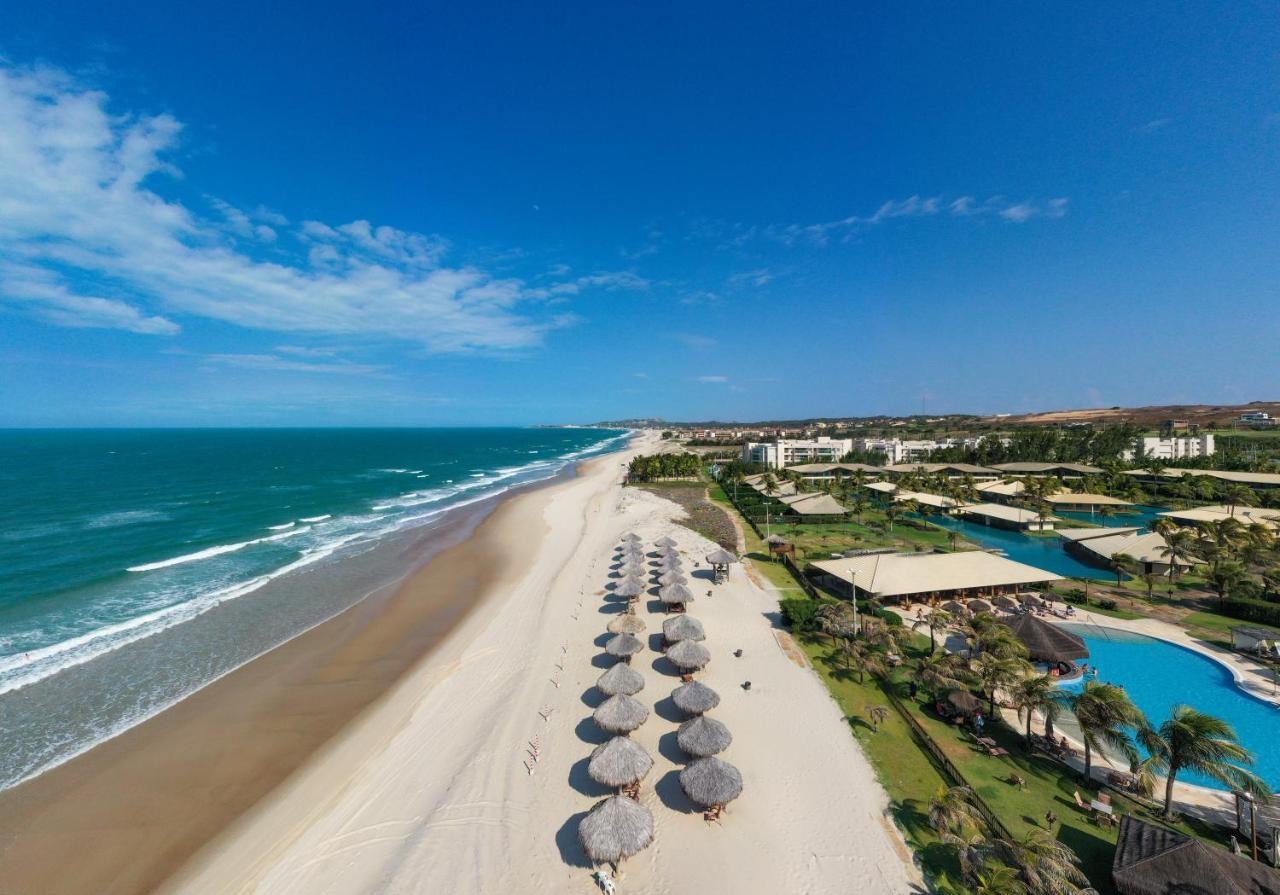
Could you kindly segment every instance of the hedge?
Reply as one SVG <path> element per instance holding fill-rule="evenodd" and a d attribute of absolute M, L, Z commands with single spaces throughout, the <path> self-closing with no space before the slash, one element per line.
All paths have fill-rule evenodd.
<path fill-rule="evenodd" d="M 1254 599 L 1233 597 L 1226 599 L 1222 605 L 1222 614 L 1238 619 L 1263 623 L 1271 625 L 1280 626 L 1280 604 Z"/>

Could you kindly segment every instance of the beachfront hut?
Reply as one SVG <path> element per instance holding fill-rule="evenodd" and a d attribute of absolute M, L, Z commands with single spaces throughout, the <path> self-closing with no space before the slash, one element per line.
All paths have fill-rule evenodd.
<path fill-rule="evenodd" d="M 627 787 L 640 782 L 653 767 L 653 760 L 643 747 L 629 738 L 618 736 L 597 747 L 592 751 L 588 764 L 588 774 L 596 783 L 615 788 Z"/>
<path fill-rule="evenodd" d="M 991 612 L 993 607 L 992 604 L 980 599 L 969 600 L 967 608 L 970 612 L 976 614 L 986 612 Z"/>
<path fill-rule="evenodd" d="M 672 702 L 682 711 L 690 715 L 699 715 L 714 708 L 719 704 L 720 698 L 714 690 L 698 681 L 691 681 L 681 685 L 671 692 Z"/>
<path fill-rule="evenodd" d="M 614 617 L 607 625 L 607 632 L 615 634 L 622 634 L 639 635 L 645 632 L 646 624 L 644 620 L 628 611 Z"/>
<path fill-rule="evenodd" d="M 1032 614 L 1026 614 L 1005 621 L 1019 640 L 1027 647 L 1031 659 L 1052 664 L 1068 664 L 1075 660 L 1089 658 L 1089 651 L 1081 638 L 1059 626 L 1046 621 Z"/>
<path fill-rule="evenodd" d="M 655 541 L 656 546 L 663 548 L 674 548 L 678 545 L 676 541 L 668 536 L 665 536 Z"/>
<path fill-rule="evenodd" d="M 967 690 L 954 690 L 948 694 L 947 701 L 953 708 L 962 714 L 967 715 L 971 714 L 979 708 L 980 704 L 979 700 L 973 694 Z"/>
<path fill-rule="evenodd" d="M 705 631 L 701 622 L 686 614 L 680 614 L 667 619 L 663 623 L 662 628 L 664 639 L 668 645 L 686 640 L 701 641 L 705 639 Z"/>
<path fill-rule="evenodd" d="M 612 866 L 616 875 L 622 861 L 638 853 L 650 844 L 654 837 L 654 826 L 652 814 L 635 800 L 622 796 L 612 796 L 596 805 L 580 823 L 578 832 L 580 844 L 593 865 L 606 863 Z"/>
<path fill-rule="evenodd" d="M 703 714 L 682 723 L 677 731 L 677 743 L 684 752 L 696 758 L 702 758 L 723 752 L 732 743 L 732 737 L 727 727 L 722 723 Z"/>
<path fill-rule="evenodd" d="M 723 760 L 713 757 L 706 757 L 694 761 L 681 771 L 679 776 L 682 789 L 694 803 L 707 808 L 721 807 L 741 795 L 743 788 L 743 783 L 741 775 L 737 768 Z"/>
<path fill-rule="evenodd" d="M 706 647 L 694 640 L 682 640 L 669 647 L 666 651 L 667 658 L 682 671 L 689 672 L 701 669 L 710 661 L 710 654 Z"/>
<path fill-rule="evenodd" d="M 626 633 L 620 633 L 611 638 L 605 645 L 605 650 L 608 655 L 621 659 L 625 662 L 629 662 L 630 658 L 643 650 L 643 643 L 633 635 Z"/>
<path fill-rule="evenodd" d="M 593 719 L 600 728 L 608 733 L 626 734 L 640 727 L 648 719 L 649 709 L 644 705 L 630 696 L 623 694 L 618 694 L 610 697 L 594 710 Z"/>
<path fill-rule="evenodd" d="M 715 583 L 720 583 L 727 578 L 730 564 L 737 562 L 737 557 L 727 550 L 720 548 L 707 555 L 706 560 L 712 567 Z"/>
<path fill-rule="evenodd" d="M 599 677 L 595 685 L 597 689 L 608 697 L 619 695 L 633 696 L 644 688 L 645 684 L 642 675 L 625 663 L 616 663 Z"/>
<path fill-rule="evenodd" d="M 1277 895 L 1280 891 L 1280 872 L 1260 861 L 1255 861 L 1245 855 L 1236 855 L 1178 832 L 1140 820 L 1125 814 L 1121 819 L 1113 862 L 1112 879 L 1118 895 L 1169 895 L 1173 893 L 1215 893 L 1219 895 Z"/>

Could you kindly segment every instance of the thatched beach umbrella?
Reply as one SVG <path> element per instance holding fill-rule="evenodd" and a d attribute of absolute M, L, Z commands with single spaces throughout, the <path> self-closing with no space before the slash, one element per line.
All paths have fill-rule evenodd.
<path fill-rule="evenodd" d="M 624 597 L 631 598 L 637 597 L 644 593 L 645 589 L 644 583 L 636 579 L 628 578 L 615 588 L 614 593 Z"/>
<path fill-rule="evenodd" d="M 959 711 L 965 714 L 971 714 L 979 708 L 980 702 L 972 693 L 966 690 L 955 690 L 948 694 L 947 698 L 951 705 Z"/>
<path fill-rule="evenodd" d="M 742 792 L 743 784 L 740 772 L 732 765 L 716 757 L 699 758 L 686 767 L 679 775 L 682 788 L 691 801 L 701 806 L 710 808 L 723 805 L 737 798 Z"/>
<path fill-rule="evenodd" d="M 685 613 L 667 619 L 663 622 L 662 629 L 664 638 L 668 644 L 673 644 L 684 640 L 701 641 L 705 639 L 705 631 L 701 622 Z"/>
<path fill-rule="evenodd" d="M 609 698 L 594 710 L 593 717 L 596 724 L 603 730 L 610 733 L 628 733 L 636 729 L 644 723 L 649 714 L 648 708 L 630 696 L 623 694 L 617 694 Z"/>
<path fill-rule="evenodd" d="M 623 536 L 623 541 L 633 543 L 638 543 L 643 540 L 638 535 L 633 532 L 629 532 Z"/>
<path fill-rule="evenodd" d="M 725 750 L 732 743 L 732 737 L 727 727 L 720 722 L 704 715 L 700 715 L 681 724 L 677 734 L 677 743 L 684 752 L 696 758 L 701 758 L 717 754 Z"/>
<path fill-rule="evenodd" d="M 705 666 L 710 660 L 710 654 L 706 647 L 694 640 L 684 640 L 678 642 L 666 650 L 666 656 L 672 663 L 682 670 L 687 671 L 697 670 Z"/>
<path fill-rule="evenodd" d="M 720 701 L 718 694 L 711 688 L 697 681 L 691 681 L 681 685 L 671 692 L 671 700 L 681 711 L 691 715 L 699 715 L 716 707 Z"/>
<path fill-rule="evenodd" d="M 621 694 L 632 696 L 644 689 L 645 683 L 642 675 L 625 663 L 616 663 L 599 677 L 596 683 L 596 688 L 609 697 Z"/>
<path fill-rule="evenodd" d="M 615 788 L 625 787 L 637 783 L 645 777 L 653 767 L 653 760 L 641 745 L 626 737 L 619 736 L 611 739 L 592 751 L 588 765 L 588 774 L 597 783 Z"/>
<path fill-rule="evenodd" d="M 967 607 L 962 603 L 955 601 L 950 601 L 943 604 L 941 608 L 945 611 L 954 615 L 962 615 L 968 612 Z"/>
<path fill-rule="evenodd" d="M 669 573 L 683 574 L 684 571 L 682 563 L 678 560 L 674 560 L 668 561 L 664 560 L 659 562 L 657 569 L 658 574 L 671 574 Z"/>
<path fill-rule="evenodd" d="M 967 607 L 970 612 L 975 613 L 992 612 L 992 605 L 984 600 L 975 599 L 969 601 Z"/>
<path fill-rule="evenodd" d="M 663 548 L 673 548 L 677 546 L 677 542 L 669 536 L 665 536 L 655 541 L 656 546 Z"/>
<path fill-rule="evenodd" d="M 996 596 L 992 601 L 995 606 L 1004 609 L 1013 609 L 1017 607 L 1018 603 L 1013 599 L 1007 596 Z"/>
<path fill-rule="evenodd" d="M 682 572 L 673 570 L 661 574 L 658 579 L 659 583 L 665 586 L 675 584 L 688 585 L 688 579 L 684 576 Z"/>
<path fill-rule="evenodd" d="M 1067 630 L 1031 614 L 1027 614 L 1005 621 L 1019 640 L 1026 646 L 1031 660 L 1055 663 L 1069 663 L 1075 660 L 1088 658 L 1090 654 L 1082 638 Z"/>
<path fill-rule="evenodd" d="M 706 561 L 712 565 L 728 565 L 737 561 L 737 557 L 733 554 L 723 548 L 719 548 L 706 556 Z"/>
<path fill-rule="evenodd" d="M 1039 599 L 1033 594 L 1026 594 L 1020 595 L 1019 599 L 1023 605 L 1028 607 L 1037 608 L 1043 605 Z"/>
<path fill-rule="evenodd" d="M 612 796 L 596 805 L 580 823 L 578 835 L 584 851 L 593 864 L 607 863 L 613 865 L 615 872 L 622 861 L 646 848 L 653 841 L 653 820 L 651 812 L 634 800 L 623 796 Z"/>
<path fill-rule="evenodd" d="M 634 635 L 626 633 L 620 633 L 611 638 L 605 645 L 605 650 L 608 655 L 628 661 L 630 657 L 642 651 L 644 645 Z"/>
<path fill-rule="evenodd" d="M 647 627 L 644 620 L 628 611 L 614 617 L 607 625 L 607 632 L 615 634 L 622 634 L 639 635 L 645 632 Z"/>
<path fill-rule="evenodd" d="M 658 596 L 664 603 L 671 604 L 683 604 L 693 601 L 694 595 L 687 586 L 680 584 L 672 584 L 660 588 Z"/>

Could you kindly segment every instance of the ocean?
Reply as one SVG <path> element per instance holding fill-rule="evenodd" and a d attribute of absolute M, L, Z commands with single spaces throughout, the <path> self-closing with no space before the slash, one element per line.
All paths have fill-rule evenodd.
<path fill-rule="evenodd" d="M 165 430 L 0 430 L 0 776 L 0 789 L 12 786 L 143 720 L 262 653 L 337 614 L 410 570 L 406 546 L 432 528 L 446 527 L 466 507 L 527 483 L 552 477 L 574 461 L 620 448 L 628 433 L 601 429 L 475 428 L 471 429 Z"/>

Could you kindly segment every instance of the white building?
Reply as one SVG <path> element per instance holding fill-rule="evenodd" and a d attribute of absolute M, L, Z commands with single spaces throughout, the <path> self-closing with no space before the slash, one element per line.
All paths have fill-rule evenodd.
<path fill-rule="evenodd" d="M 771 468 L 782 468 L 796 464 L 822 462 L 831 463 L 840 462 L 853 448 L 853 439 L 835 439 L 825 436 L 820 436 L 814 439 L 778 439 L 774 442 L 748 442 L 742 448 L 742 458 L 744 462 L 762 464 Z"/>
<path fill-rule="evenodd" d="M 1134 448 L 1121 454 L 1124 459 L 1130 461 L 1140 461 L 1144 459 L 1154 459 L 1162 461 L 1173 461 L 1214 455 L 1215 449 L 1214 435 L 1210 433 L 1205 434 L 1167 437 L 1163 436 L 1142 436 L 1135 440 Z"/>
<path fill-rule="evenodd" d="M 975 449 L 981 444 L 983 436 L 975 437 L 956 437 L 952 438 L 913 440 L 874 438 L 857 439 L 854 443 L 859 450 L 884 454 L 889 465 L 903 463 L 925 461 L 933 451 L 945 448 L 954 448 Z"/>

